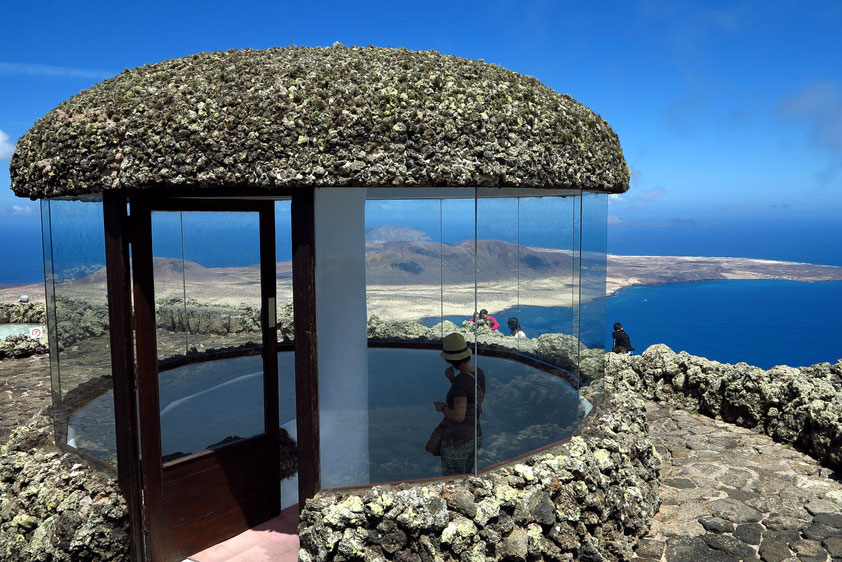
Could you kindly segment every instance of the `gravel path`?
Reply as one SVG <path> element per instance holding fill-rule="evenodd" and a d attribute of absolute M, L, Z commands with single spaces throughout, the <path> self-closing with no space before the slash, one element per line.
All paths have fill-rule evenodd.
<path fill-rule="evenodd" d="M 647 411 L 652 439 L 663 459 L 661 490 L 662 505 L 647 536 L 636 550 L 637 559 L 687 562 L 754 560 L 795 562 L 842 560 L 842 475 L 821 466 L 814 460 L 763 435 L 702 416 L 648 402 Z"/>

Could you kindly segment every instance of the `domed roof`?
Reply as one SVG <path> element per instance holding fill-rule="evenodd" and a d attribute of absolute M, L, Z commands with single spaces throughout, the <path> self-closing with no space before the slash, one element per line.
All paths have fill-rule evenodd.
<path fill-rule="evenodd" d="M 203 53 L 128 70 L 69 99 L 44 116 L 19 141 L 10 166 L 14 193 L 33 198 L 88 194 L 112 190 L 131 192 L 152 188 L 178 190 L 212 189 L 219 194 L 313 186 L 411 187 L 416 186 L 483 186 L 581 189 L 615 194 L 628 190 L 629 174 L 617 135 L 603 119 L 567 95 L 559 94 L 534 79 L 487 63 L 426 51 L 335 46 L 326 48 L 280 48 Z"/>

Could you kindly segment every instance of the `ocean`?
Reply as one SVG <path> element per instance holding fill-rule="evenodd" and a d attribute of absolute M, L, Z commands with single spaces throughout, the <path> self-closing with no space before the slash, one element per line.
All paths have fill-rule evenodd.
<path fill-rule="evenodd" d="M 727 280 L 626 288 L 606 300 L 607 344 L 611 344 L 610 327 L 616 321 L 622 322 L 638 354 L 652 344 L 664 343 L 677 352 L 683 350 L 692 354 L 727 363 L 744 362 L 767 369 L 776 365 L 804 366 L 822 362 L 834 363 L 842 357 L 842 281 L 812 283 L 777 280 Z"/>
<path fill-rule="evenodd" d="M 733 280 L 629 288 L 606 300 L 606 345 L 610 345 L 610 325 L 617 321 L 623 322 L 638 353 L 653 343 L 665 343 L 677 351 L 683 350 L 723 362 L 745 362 L 766 368 L 777 364 L 804 365 L 826 361 L 835 362 L 842 354 L 842 282 L 806 283 L 783 281 L 745 281 Z M 839 246 L 835 222 L 826 220 L 732 222 L 711 226 L 662 226 L 640 227 L 613 225 L 609 228 L 609 252 L 619 254 L 726 256 L 773 259 L 842 266 L 842 250 Z M 37 220 L 0 223 L 0 285 L 38 282 L 43 279 L 40 226 Z M 528 335 L 555 330 L 570 324 L 569 314 L 537 310 L 526 312 L 522 308 L 518 313 Z M 226 255 L 219 264 L 211 263 L 220 257 L 213 244 L 193 245 L 192 258 L 209 267 L 217 265 L 250 265 L 253 259 L 236 244 L 249 238 L 237 236 L 226 241 L 232 254 L 241 256 L 250 263 L 236 264 Z M 288 259 L 289 238 L 288 225 L 278 224 L 279 261 Z M 585 333 L 582 339 L 593 346 L 603 339 L 599 334 Z M 90 239 L 99 236 L 101 225 L 86 225 L 91 230 Z M 494 311 L 502 324 L 511 311 Z M 173 257 L 178 257 L 178 248 L 172 248 Z"/>

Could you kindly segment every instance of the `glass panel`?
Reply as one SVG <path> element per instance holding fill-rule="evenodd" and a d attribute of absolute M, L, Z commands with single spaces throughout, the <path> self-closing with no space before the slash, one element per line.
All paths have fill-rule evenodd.
<path fill-rule="evenodd" d="M 581 395 L 587 402 L 583 401 L 582 414 L 587 414 L 591 407 L 599 403 L 602 397 L 602 380 L 604 373 L 605 347 L 606 343 L 605 326 L 607 259 L 607 196 L 585 193 L 582 198 L 581 227 L 581 299 L 579 323 L 581 346 L 580 357 Z"/>
<path fill-rule="evenodd" d="M 227 213 L 185 212 L 183 217 L 184 249 L 184 273 L 189 353 L 224 350 L 243 345 L 252 346 L 260 345 L 262 341 L 260 318 L 261 307 L 259 217 L 257 213 L 231 212 Z"/>
<path fill-rule="evenodd" d="M 377 340 L 424 341 L 441 338 L 441 201 L 437 199 L 412 199 L 408 200 L 367 200 L 366 205 L 365 239 L 366 249 L 366 299 L 369 339 Z M 428 330 L 433 326 L 437 326 L 438 330 Z"/>
<path fill-rule="evenodd" d="M 276 287 L 277 295 L 276 299 L 278 330 L 278 342 L 290 342 L 293 338 L 293 316 L 292 305 L 293 301 L 292 280 L 292 253 L 291 230 L 291 208 L 290 201 L 276 201 L 275 206 L 276 260 Z"/>
<path fill-rule="evenodd" d="M 48 319 L 51 359 L 57 440 L 116 465 L 111 370 L 102 203 L 94 201 L 53 200 L 43 204 L 45 237 L 45 269 L 47 273 Z M 107 396 L 102 407 L 93 407 L 96 398 Z"/>
<path fill-rule="evenodd" d="M 577 425 L 577 340 L 574 329 L 576 281 L 575 266 L 578 254 L 574 250 L 574 211 L 578 203 L 578 197 L 559 195 L 510 199 L 492 199 L 495 190 L 480 190 L 478 220 L 479 226 L 479 265 L 478 294 L 481 307 L 487 308 L 504 334 L 479 338 L 480 343 L 493 348 L 490 355 L 480 354 L 478 362 L 487 379 L 487 393 L 481 414 L 483 438 L 478 461 L 480 470 L 571 436 Z M 497 311 L 482 303 L 498 303 Z"/>
<path fill-rule="evenodd" d="M 208 449 L 213 449 L 238 440 L 263 433 L 264 429 L 263 402 L 263 364 L 261 355 L 255 355 L 193 363 L 159 373 L 159 385 L 161 412 L 162 457 L 165 462 Z"/>
<path fill-rule="evenodd" d="M 156 312 L 158 359 L 162 361 L 173 357 L 184 356 L 188 351 L 188 324 L 185 293 L 185 275 L 183 225 L 183 215 L 179 212 L 154 212 L 151 217 L 152 229 L 154 288 Z"/>
<path fill-rule="evenodd" d="M 278 356 L 278 365 L 279 421 L 281 429 L 281 508 L 285 509 L 298 503 L 297 459 L 294 445 L 297 439 L 294 351 L 279 351 Z M 275 205 L 277 317 L 278 341 L 288 343 L 294 339 L 292 278 L 291 207 L 289 201 L 276 201 Z"/>
<path fill-rule="evenodd" d="M 227 351 L 250 352 L 255 356 L 190 363 L 159 373 L 159 388 L 161 415 L 162 454 L 165 461 L 262 433 L 264 429 L 262 366 L 259 348 L 262 339 L 260 323 L 259 213 L 173 212 L 155 212 L 152 216 L 158 350 L 160 359 Z"/>
<path fill-rule="evenodd" d="M 480 275 L 478 256 L 476 190 L 459 190 L 460 199 L 443 199 L 442 204 L 442 287 L 444 320 L 453 320 L 457 329 L 452 332 L 454 325 L 445 324 L 442 331 L 444 337 L 442 346 L 451 358 L 450 364 L 442 363 L 438 370 L 445 377 L 433 375 L 433 384 L 438 390 L 440 402 L 445 404 L 439 419 L 445 419 L 445 430 L 442 437 L 441 474 L 446 476 L 473 473 L 476 469 L 477 446 L 482 436 L 482 426 L 477 424 L 477 399 L 484 375 L 479 368 L 477 353 L 478 337 L 483 327 L 478 321 L 477 281 Z M 470 356 L 461 359 L 459 347 L 462 341 L 451 333 L 462 337 Z"/>

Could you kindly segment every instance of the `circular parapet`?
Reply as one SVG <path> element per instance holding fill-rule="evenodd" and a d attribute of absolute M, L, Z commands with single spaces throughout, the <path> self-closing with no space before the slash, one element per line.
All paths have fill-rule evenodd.
<path fill-rule="evenodd" d="M 628 190 L 629 172 L 616 134 L 602 118 L 567 95 L 557 93 L 534 79 L 493 65 L 434 52 L 336 45 L 328 48 L 281 48 L 203 53 L 128 70 L 69 99 L 43 117 L 19 140 L 10 168 L 14 193 L 33 198 L 84 195 L 112 190 L 130 192 L 152 188 L 170 190 L 214 189 L 217 194 L 258 193 L 297 187 L 346 186 L 391 187 L 422 186 L 480 186 L 577 189 L 615 194 Z"/>

